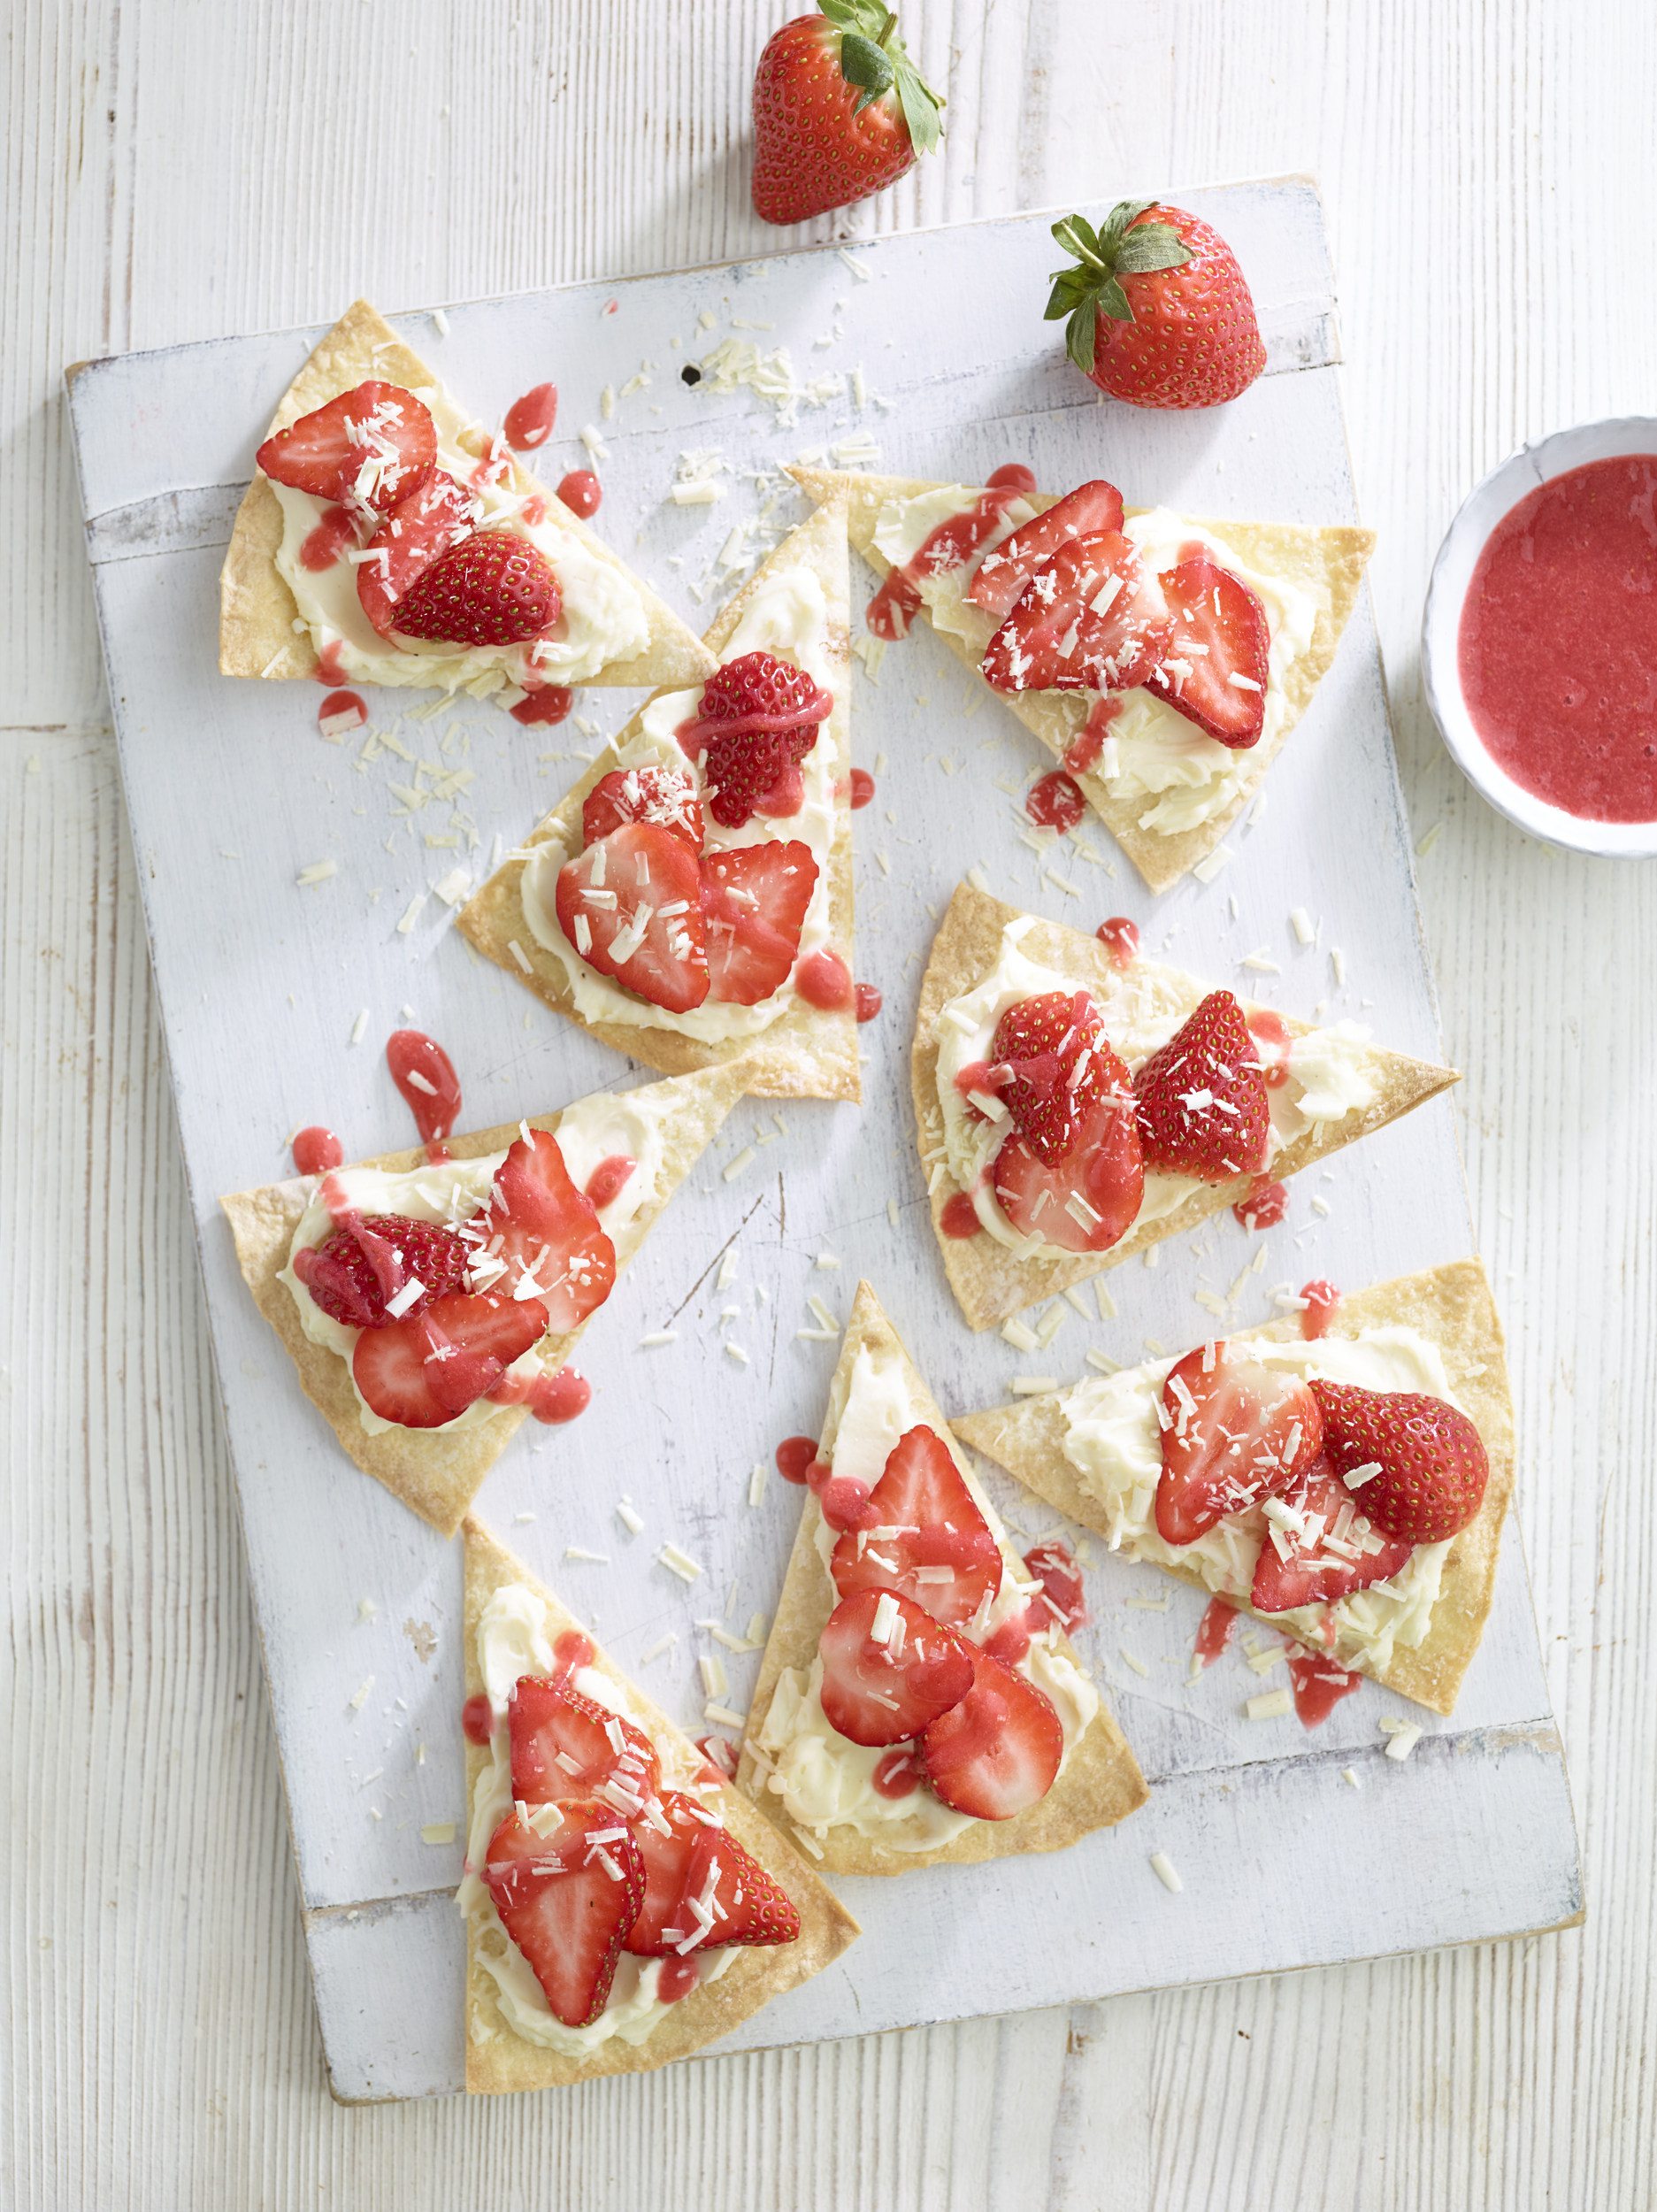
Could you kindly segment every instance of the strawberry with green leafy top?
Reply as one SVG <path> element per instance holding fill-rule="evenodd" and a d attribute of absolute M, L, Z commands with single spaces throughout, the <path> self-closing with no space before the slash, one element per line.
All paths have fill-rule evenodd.
<path fill-rule="evenodd" d="M 756 156 L 752 190 L 755 211 L 767 222 L 785 226 L 855 203 L 895 181 L 939 142 L 942 101 L 923 81 L 897 35 L 897 17 L 878 0 L 819 0 L 820 14 L 794 19 L 775 33 L 762 53 L 752 92 Z"/>

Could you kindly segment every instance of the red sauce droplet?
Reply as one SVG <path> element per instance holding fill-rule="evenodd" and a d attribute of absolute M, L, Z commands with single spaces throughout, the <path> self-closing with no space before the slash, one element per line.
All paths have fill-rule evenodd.
<path fill-rule="evenodd" d="M 1363 1678 L 1360 1673 L 1341 1669 L 1331 1660 L 1297 1647 L 1290 1651 L 1287 1662 L 1297 1717 L 1308 1730 L 1320 1725 L 1340 1701 L 1360 1688 Z"/>
<path fill-rule="evenodd" d="M 891 642 L 904 637 L 922 603 L 918 580 L 963 565 L 998 526 L 1007 507 L 1029 486 L 994 480 L 968 508 L 942 520 L 929 534 L 907 562 L 891 571 L 866 610 L 865 619 L 869 632 Z"/>
<path fill-rule="evenodd" d="M 990 474 L 986 481 L 990 487 L 1008 488 L 1021 495 L 1033 494 L 1037 488 L 1037 480 L 1032 472 L 1023 464 L 1004 464 Z"/>
<path fill-rule="evenodd" d="M 599 479 L 592 471 L 578 470 L 565 475 L 557 487 L 557 496 L 563 504 L 579 518 L 588 519 L 597 512 L 602 503 L 602 492 Z"/>
<path fill-rule="evenodd" d="M 693 1957 L 681 1958 L 675 1955 L 661 1960 L 656 1983 L 656 1998 L 663 2004 L 671 2004 L 682 1999 L 699 1985 L 699 1973 Z"/>
<path fill-rule="evenodd" d="M 1131 918 L 1124 917 L 1108 918 L 1096 932 L 1097 940 L 1106 947 L 1112 965 L 1119 970 L 1128 969 L 1138 956 L 1140 940 L 1138 927 Z"/>
<path fill-rule="evenodd" d="M 555 425 L 557 405 L 556 387 L 549 381 L 534 387 L 515 401 L 506 414 L 503 432 L 508 444 L 518 450 L 534 449 L 546 442 Z"/>
<path fill-rule="evenodd" d="M 1027 794 L 1024 809 L 1030 820 L 1037 826 L 1056 828 L 1061 834 L 1067 833 L 1080 821 L 1085 810 L 1085 801 L 1076 781 L 1062 769 L 1056 769 L 1041 777 Z"/>
<path fill-rule="evenodd" d="M 586 1187 L 585 1194 L 595 1208 L 601 1210 L 611 1203 L 623 1189 L 635 1170 L 636 1163 L 630 1156 L 612 1155 L 601 1161 L 593 1171 Z"/>
<path fill-rule="evenodd" d="M 807 1481 L 807 1471 L 817 1457 L 817 1448 L 815 1439 L 796 1435 L 784 1440 L 776 1448 L 774 1458 L 779 1473 L 790 1483 L 803 1486 Z"/>
<path fill-rule="evenodd" d="M 1194 1642 L 1194 1654 L 1201 1665 L 1205 1669 L 1212 1665 L 1227 1648 L 1235 1632 L 1239 1611 L 1225 1598 L 1217 1595 L 1210 1600 L 1201 1620 Z"/>
<path fill-rule="evenodd" d="M 1302 1336 L 1308 1340 L 1315 1340 L 1323 1337 L 1341 1302 L 1341 1294 L 1337 1286 L 1325 1279 L 1315 1279 L 1302 1286 L 1300 1295 L 1308 1302 L 1301 1316 Z"/>
<path fill-rule="evenodd" d="M 574 691 L 567 687 L 548 685 L 532 691 L 508 710 L 513 718 L 527 727 L 559 724 L 569 716 L 573 705 Z"/>
<path fill-rule="evenodd" d="M 836 1010 L 853 1002 L 852 977 L 843 959 L 831 949 L 825 946 L 798 963 L 794 972 L 794 984 L 801 996 L 811 1005 L 822 1010 Z"/>
<path fill-rule="evenodd" d="M 560 1674 L 574 1673 L 591 1665 L 595 1656 L 595 1646 L 582 1632 L 572 1629 L 561 1632 L 555 1640 L 553 1647 L 556 1672 Z"/>
<path fill-rule="evenodd" d="M 871 803 L 875 791 L 875 780 L 869 771 L 855 767 L 851 770 L 849 803 L 851 810 L 859 810 Z"/>
<path fill-rule="evenodd" d="M 325 685 L 336 687 L 343 684 L 346 676 L 342 663 L 342 641 L 337 640 L 330 642 L 321 654 L 313 679 Z"/>
<path fill-rule="evenodd" d="M 546 1425 L 560 1425 L 574 1420 L 585 1412 L 592 1399 L 592 1386 L 575 1370 L 566 1365 L 551 1375 L 543 1374 L 531 1384 L 527 1402 L 532 1417 Z"/>
<path fill-rule="evenodd" d="M 435 1140 L 426 1142 L 425 1152 L 428 1163 L 434 1165 L 443 1164 L 452 1157 L 450 1148 L 447 1143 L 440 1140 Z"/>
<path fill-rule="evenodd" d="M 1287 1082 L 1289 1072 L 1288 1060 L 1293 1043 L 1292 1034 L 1282 1018 L 1268 1010 L 1256 1010 L 1248 1017 L 1248 1026 L 1264 1070 L 1265 1080 L 1269 1087 L 1277 1087 Z"/>
<path fill-rule="evenodd" d="M 883 1003 L 883 995 L 877 987 L 859 982 L 855 987 L 855 996 L 856 1022 L 865 1024 L 873 1020 L 880 1013 Z"/>
<path fill-rule="evenodd" d="M 917 1755 L 913 1743 L 904 1743 L 887 1750 L 878 1762 L 871 1778 L 872 1786 L 878 1794 L 888 1800 L 899 1800 L 913 1793 L 921 1781 L 921 1773 Z"/>
<path fill-rule="evenodd" d="M 963 1240 L 978 1234 L 983 1226 L 970 1194 L 957 1191 L 946 1201 L 940 1216 L 939 1225 L 942 1233 L 952 1239 Z"/>
<path fill-rule="evenodd" d="M 536 527 L 545 520 L 547 512 L 547 502 L 545 496 L 539 493 L 533 493 L 525 501 L 520 511 L 524 523 L 530 528 Z"/>
<path fill-rule="evenodd" d="M 365 703 L 359 695 L 351 690 L 337 690 L 328 694 L 319 705 L 318 717 L 318 726 L 332 739 L 341 741 L 350 729 L 362 726 L 368 718 Z M 331 730 L 325 726 L 337 721 L 337 726 Z"/>
<path fill-rule="evenodd" d="M 1092 704 L 1083 726 L 1062 757 L 1063 766 L 1074 774 L 1092 769 L 1101 757 L 1109 727 L 1120 711 L 1122 703 L 1118 695 L 1101 695 Z"/>
<path fill-rule="evenodd" d="M 349 1226 L 361 1218 L 357 1210 L 352 1206 L 344 1187 L 331 1171 L 326 1174 L 318 1194 L 326 1207 L 336 1226 Z"/>
<path fill-rule="evenodd" d="M 1235 1203 L 1231 1210 L 1244 1230 L 1254 1232 L 1277 1225 L 1286 1216 L 1289 1194 L 1284 1184 L 1262 1174 L 1256 1177 L 1246 1196 Z"/>
<path fill-rule="evenodd" d="M 1052 1621 L 1069 1636 L 1085 1624 L 1088 1617 L 1082 1575 L 1073 1554 L 1063 1542 L 1055 1540 L 1033 1547 L 1024 1559 L 1028 1578 L 1041 1581 L 1042 1594 L 1030 1602 L 1029 1611 L 1032 1624 L 1038 1628 Z M 1043 1596 L 1056 1610 L 1056 1619 L 1042 1601 Z"/>
<path fill-rule="evenodd" d="M 481 1747 L 487 1747 L 491 1741 L 494 1727 L 494 1717 L 491 1701 L 487 1694 L 479 1693 L 468 1697 L 464 1702 L 461 1716 L 463 1731 L 468 1740 Z"/>
<path fill-rule="evenodd" d="M 318 1125 L 306 1127 L 296 1133 L 293 1141 L 292 1151 L 295 1167 L 302 1175 L 321 1174 L 341 1166 L 344 1159 L 344 1149 L 341 1141 L 334 1132 L 325 1126 Z"/>
<path fill-rule="evenodd" d="M 321 572 L 334 565 L 348 549 L 356 549 L 357 541 L 353 518 L 345 506 L 329 506 L 303 540 L 299 553 L 300 565 L 310 572 Z"/>
<path fill-rule="evenodd" d="M 825 1481 L 809 1484 L 817 1495 L 824 1518 L 831 1527 L 840 1532 L 854 1530 L 861 1525 L 870 1495 L 870 1486 L 854 1477 L 830 1475 Z"/>
<path fill-rule="evenodd" d="M 387 1064 L 398 1090 L 412 1113 L 422 1141 L 428 1145 L 450 1134 L 463 1103 L 458 1079 L 447 1054 L 433 1040 L 418 1031 L 403 1029 L 394 1032 L 387 1043 Z"/>

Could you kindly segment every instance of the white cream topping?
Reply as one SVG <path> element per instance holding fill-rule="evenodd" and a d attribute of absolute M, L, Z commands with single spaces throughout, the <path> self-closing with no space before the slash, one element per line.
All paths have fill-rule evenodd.
<path fill-rule="evenodd" d="M 585 2028 L 572 2028 L 555 2017 L 530 1965 L 507 1933 L 479 1870 L 487 1862 L 489 1841 L 512 1803 L 507 1702 L 513 1686 L 523 1674 L 548 1674 L 554 1663 L 544 1604 L 525 1585 L 509 1585 L 497 1591 L 486 1607 L 479 1628 L 479 1661 L 495 1720 L 487 1763 L 477 1778 L 469 1824 L 466 1870 L 456 1897 L 463 1916 L 479 1919 L 477 1956 L 495 1983 L 499 2009 L 510 2030 L 527 2041 L 577 2059 L 590 2055 L 613 2038 L 633 2046 L 641 2045 L 671 2007 L 656 1995 L 663 1962 L 621 1955 L 605 2010 Z M 577 1693 L 641 1725 L 621 1686 L 595 1668 L 578 1669 L 572 1682 Z M 736 1947 L 726 1946 L 698 1954 L 694 1961 L 701 1983 L 716 1981 L 732 1963 Z M 671 1759 L 663 1759 L 664 1786 L 681 1788 L 689 1777 L 671 1772 Z"/>
<path fill-rule="evenodd" d="M 980 1223 L 995 1240 L 1022 1258 L 1075 1257 L 1035 1234 L 1026 1238 L 1009 1221 L 995 1196 L 988 1169 L 1010 1131 L 1010 1122 L 986 1120 L 972 1110 L 956 1079 L 964 1067 L 990 1058 L 996 1026 L 1007 1009 L 1033 996 L 1077 990 L 1076 981 L 1027 957 L 1018 948 L 1036 919 L 1024 915 L 1006 925 L 997 964 L 973 989 L 947 1002 L 939 1017 L 937 1087 L 950 1175 L 970 1197 Z M 1316 1123 L 1336 1121 L 1370 1102 L 1376 1094 L 1362 1028 L 1344 1022 L 1336 1028 L 1314 1030 L 1291 1043 L 1287 1081 L 1267 1089 L 1270 1117 L 1267 1161 Z M 1106 987 L 1090 986 L 1108 1040 L 1132 1075 L 1178 1032 L 1194 1008 L 1184 979 L 1137 958 Z M 1164 1217 L 1205 1186 L 1192 1177 L 1149 1171 L 1133 1229 Z"/>
<path fill-rule="evenodd" d="M 873 1772 L 889 1747 L 857 1747 L 832 1727 L 820 1705 L 821 1657 L 806 1675 L 783 1669 L 758 1741 L 776 1764 L 767 1784 L 796 1822 L 821 1835 L 833 1826 L 848 1826 L 894 1850 L 915 1852 L 937 1848 L 976 1824 L 973 1817 L 946 1806 L 924 1783 L 903 1798 L 886 1799 L 873 1786 Z M 834 1472 L 873 1486 L 901 1436 L 923 1420 L 899 1358 L 878 1363 L 868 1347 L 862 1347 L 846 1382 L 832 1393 L 821 1448 Z M 1064 1732 L 1064 1763 L 1099 1709 L 1098 1694 L 1076 1665 L 1044 1634 L 1033 1638 L 1027 1655 L 1015 1668 L 1049 1696 Z M 972 1639 L 983 1644 L 1027 1598 L 1028 1582 L 990 1501 L 970 1468 L 963 1478 L 1002 1555 L 1001 1582 L 986 1623 Z M 825 1576 L 836 1535 L 821 1522 L 817 1539 Z M 901 1838 L 893 1832 L 908 1823 L 915 1832 Z"/>
<path fill-rule="evenodd" d="M 336 1226 L 322 1193 L 325 1180 L 339 1193 L 341 1203 L 369 1218 L 389 1214 L 456 1228 L 491 1204 L 494 1180 L 508 1154 L 503 1150 L 467 1160 L 426 1164 L 400 1173 L 364 1167 L 341 1169 L 315 1182 L 279 1278 L 293 1297 L 306 1337 L 350 1363 L 361 1331 L 325 1314 L 293 1271 L 293 1259 L 300 1249 L 319 1246 Z M 634 1171 L 597 1216 L 616 1249 L 618 1268 L 639 1248 L 648 1224 L 641 1217 L 656 1199 L 665 1149 L 665 1110 L 633 1095 L 597 1093 L 573 1102 L 560 1116 L 556 1137 L 572 1180 L 583 1190 L 600 1161 L 619 1154 L 633 1158 Z M 485 1397 L 432 1433 L 452 1433 L 479 1425 L 505 1409 Z M 507 1369 L 514 1378 L 531 1381 L 542 1371 L 538 1348 L 532 1348 Z M 397 1425 L 375 1414 L 357 1392 L 359 1419 L 365 1432 L 375 1435 Z"/>
<path fill-rule="evenodd" d="M 497 482 L 460 443 L 461 435 L 478 427 L 441 387 L 422 387 L 417 396 L 432 413 L 438 433 L 437 465 L 477 498 L 484 510 L 479 528 L 508 530 L 530 541 L 545 555 L 558 581 L 562 611 L 548 639 L 525 646 L 457 649 L 439 641 L 404 639 L 400 650 L 376 632 L 361 606 L 349 541 L 336 561 L 322 571 L 308 570 L 300 560 L 300 549 L 331 503 L 288 486 L 272 482 L 284 518 L 283 537 L 275 559 L 319 655 L 334 647 L 342 678 L 381 685 L 465 689 L 480 697 L 507 686 L 572 685 L 593 680 L 609 663 L 643 652 L 649 641 L 649 619 L 642 597 L 625 571 L 550 518 L 532 525 L 524 517 L 525 496 Z"/>
<path fill-rule="evenodd" d="M 559 926 L 555 902 L 558 873 L 572 853 L 554 837 L 535 846 L 522 872 L 520 896 L 525 923 L 535 941 L 561 962 L 582 1020 L 672 1029 L 700 1042 L 717 1043 L 761 1034 L 798 999 L 792 973 L 771 996 L 752 1006 L 711 1002 L 677 1015 L 639 998 L 584 960 Z M 809 848 L 818 872 L 800 936 L 799 958 L 804 958 L 830 941 L 832 896 L 829 864 L 837 827 L 835 788 L 840 767 L 826 718 L 816 744 L 801 764 L 804 790 L 800 812 L 786 818 L 755 816 L 736 830 L 718 825 L 704 804 L 704 844 L 709 851 L 800 841 Z M 823 691 L 834 692 L 836 683 L 829 657 L 829 611 L 821 584 L 811 569 L 794 565 L 768 577 L 758 586 L 721 658 L 725 664 L 761 649 L 800 666 Z M 692 762 L 679 746 L 677 732 L 700 709 L 701 687 L 663 695 L 644 709 L 639 732 L 617 752 L 616 766 L 625 769 L 664 765 L 692 776 L 700 797 L 707 799 L 705 760 Z"/>
<path fill-rule="evenodd" d="M 1257 749 L 1239 750 L 1221 745 L 1150 690 L 1139 687 L 1117 695 L 1119 709 L 1109 727 L 1116 764 L 1108 773 L 1103 761 L 1088 774 L 1129 803 L 1144 803 L 1139 827 L 1164 834 L 1178 833 L 1213 818 L 1233 800 Z M 1204 528 L 1163 508 L 1127 517 L 1123 531 L 1158 574 L 1178 566 L 1186 547 L 1200 546 L 1248 587 L 1261 602 L 1270 635 L 1262 746 L 1269 746 L 1289 712 L 1285 681 L 1291 666 L 1309 647 L 1316 619 L 1316 603 L 1293 583 L 1254 569 Z M 1020 501 L 978 554 L 960 568 L 917 581 L 933 626 L 963 640 L 980 659 L 998 624 L 964 595 L 984 555 L 1034 511 Z M 957 485 L 883 506 L 874 533 L 875 548 L 896 566 L 911 559 L 934 527 L 969 507 L 976 494 Z M 1055 749 L 1062 754 L 1083 725 L 1093 702 L 1088 694 L 1028 693 L 1020 701 L 1035 710 Z"/>
<path fill-rule="evenodd" d="M 1137 1561 L 1195 1566 L 1209 1589 L 1247 1605 L 1262 1540 L 1258 1516 L 1228 1515 L 1189 1546 L 1171 1547 L 1156 1532 L 1154 1501 L 1163 1463 L 1156 1409 L 1165 1378 L 1176 1362 L 1165 1359 L 1081 1383 L 1057 1401 L 1067 1428 L 1062 1449 L 1084 1491 L 1105 1509 L 1109 1543 Z M 1438 1348 L 1411 1325 L 1392 1325 L 1363 1329 L 1354 1340 L 1328 1337 L 1308 1342 L 1246 1340 L 1249 1356 L 1283 1371 L 1383 1391 L 1426 1394 L 1456 1404 Z M 1334 1657 L 1372 1672 L 1385 1667 L 1394 1647 L 1418 1648 L 1427 1633 L 1449 1543 L 1419 1545 L 1385 1588 L 1376 1585 L 1341 1599 L 1333 1608 Z M 1325 1608 L 1315 1605 L 1274 1617 L 1317 1643 Z"/>

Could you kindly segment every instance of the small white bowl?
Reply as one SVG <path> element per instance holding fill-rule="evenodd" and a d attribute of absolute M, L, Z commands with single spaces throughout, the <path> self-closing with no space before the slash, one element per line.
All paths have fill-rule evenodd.
<path fill-rule="evenodd" d="M 1497 523 L 1540 484 L 1584 465 L 1628 455 L 1657 453 L 1657 418 L 1634 417 L 1604 419 L 1561 431 L 1521 449 L 1488 474 L 1467 497 L 1450 525 L 1433 565 L 1423 619 L 1422 666 L 1428 703 L 1448 749 L 1470 783 L 1491 805 L 1528 834 L 1558 847 L 1596 856 L 1644 858 L 1657 856 L 1657 822 L 1624 824 L 1584 819 L 1543 800 L 1514 781 L 1484 747 L 1465 703 L 1459 673 L 1459 631 L 1462 608 L 1476 565 Z"/>

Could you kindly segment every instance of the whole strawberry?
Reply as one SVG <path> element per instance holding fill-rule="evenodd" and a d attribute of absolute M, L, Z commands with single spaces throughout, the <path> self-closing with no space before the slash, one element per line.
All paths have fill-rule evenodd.
<path fill-rule="evenodd" d="M 1325 1453 L 1345 1481 L 1366 1467 L 1373 1469 L 1354 1488 L 1362 1513 L 1385 1533 L 1412 1544 L 1438 1541 L 1454 1535 L 1472 1522 L 1482 1502 L 1489 1474 L 1488 1456 L 1477 1429 L 1466 1415 L 1437 1397 L 1421 1394 L 1373 1391 L 1355 1385 L 1339 1385 L 1313 1378 L 1310 1385 L 1323 1416 Z"/>
<path fill-rule="evenodd" d="M 1160 1171 L 1188 1175 L 1212 1185 L 1257 1171 L 1266 1164 L 1270 1110 L 1264 1074 L 1241 1009 L 1230 991 L 1211 992 L 1170 1041 L 1143 1064 L 1132 1078 L 1145 1166 Z"/>
<path fill-rule="evenodd" d="M 380 1329 L 422 1314 L 434 1300 L 464 1286 L 470 1254 L 461 1239 L 447 1227 L 403 1217 L 388 1215 L 371 1217 L 357 1225 L 336 1228 L 316 1248 L 302 1248 L 293 1260 L 294 1271 L 317 1305 L 331 1317 L 350 1327 Z M 390 1305 L 415 1278 L 421 1286 L 411 1302 L 404 1294 L 394 1312 Z"/>
<path fill-rule="evenodd" d="M 681 748 L 693 757 L 703 752 L 710 815 L 725 827 L 740 828 L 757 811 L 776 817 L 798 813 L 804 795 L 800 764 L 817 745 L 820 723 L 832 710 L 832 695 L 819 688 L 804 670 L 757 649 L 720 667 L 705 683 L 697 716 L 679 731 Z"/>
<path fill-rule="evenodd" d="M 556 575 L 541 552 L 530 541 L 503 528 L 474 533 L 432 562 L 397 604 L 394 626 L 406 635 L 466 646 L 497 647 L 532 640 L 551 627 L 561 611 L 561 593 Z"/>
<path fill-rule="evenodd" d="M 1259 376 L 1266 362 L 1251 295 L 1231 250 L 1206 222 L 1185 211 L 1154 202 L 1118 203 L 1098 234 L 1078 214 L 1054 225 L 1053 234 L 1076 262 L 1055 273 L 1045 319 L 1067 319 L 1066 344 L 1070 359 L 1104 392 L 1137 405 L 1163 408 L 1201 408 L 1234 399 Z"/>
<path fill-rule="evenodd" d="M 923 81 L 896 34 L 896 17 L 878 0 L 819 0 L 821 13 L 790 20 L 771 37 L 760 58 L 752 96 L 756 149 L 752 202 L 761 219 L 776 225 L 792 224 L 864 198 L 904 175 L 940 138 L 941 99 Z"/>

